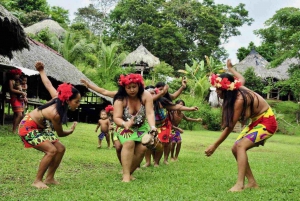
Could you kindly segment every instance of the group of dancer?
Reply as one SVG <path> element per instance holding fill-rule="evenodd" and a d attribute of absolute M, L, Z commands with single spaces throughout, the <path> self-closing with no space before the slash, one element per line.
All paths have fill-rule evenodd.
<path fill-rule="evenodd" d="M 170 142 L 174 142 L 173 151 L 176 142 L 180 141 L 180 134 L 184 131 L 177 126 L 182 119 L 196 121 L 201 121 L 201 119 L 189 119 L 180 111 L 197 111 L 198 107 L 186 107 L 183 101 L 179 101 L 175 104 L 172 103 L 186 87 L 186 81 L 183 79 L 181 88 L 173 94 L 168 93 L 168 86 L 163 83 L 159 83 L 155 86 L 144 86 L 143 76 L 137 74 L 120 75 L 118 91 L 109 91 L 94 85 L 89 84 L 86 80 L 81 80 L 82 84 L 91 89 L 102 94 L 113 98 L 113 106 L 108 110 L 111 114 L 112 122 L 106 121 L 106 132 L 111 129 L 115 131 L 112 137 L 118 158 L 122 166 L 122 182 L 129 182 L 134 179 L 133 174 L 140 165 L 145 156 L 146 162 L 145 166 L 149 166 L 151 161 L 151 155 L 154 155 L 154 165 L 158 166 L 164 153 L 164 163 L 167 165 L 170 147 Z M 238 181 L 229 191 L 240 191 L 247 187 L 257 188 L 258 186 L 251 171 L 248 161 L 246 151 L 256 146 L 263 145 L 266 140 L 274 134 L 277 128 L 277 123 L 270 107 L 261 96 L 243 86 L 244 82 L 244 77 L 233 69 L 230 60 L 227 60 L 227 66 L 231 74 L 225 73 L 218 75 L 213 74 L 210 78 L 211 84 L 216 87 L 218 96 L 223 99 L 222 120 L 223 131 L 219 139 L 205 150 L 206 156 L 211 156 L 217 148 L 226 138 L 234 128 L 235 123 L 239 120 L 243 122 L 248 119 L 252 120 L 251 124 L 245 127 L 235 143 L 232 150 L 238 165 Z M 52 98 L 49 102 L 26 115 L 19 125 L 19 134 L 24 143 L 25 147 L 32 147 L 45 153 L 40 163 L 37 175 L 33 185 L 38 188 L 48 188 L 47 184 L 57 184 L 54 175 L 64 155 L 65 148 L 59 141 L 52 130 L 47 129 L 46 122 L 51 121 L 58 136 L 62 137 L 72 134 L 78 122 L 74 122 L 70 130 L 64 131 L 61 125 L 67 121 L 67 109 L 74 110 L 80 105 L 80 93 L 70 84 L 61 84 L 56 91 L 45 74 L 43 62 L 36 62 L 36 68 L 40 73 L 42 81 Z M 176 160 L 179 152 L 171 154 L 172 160 Z M 44 182 L 42 176 L 48 171 Z M 245 187 L 245 176 L 249 181 Z M 162 146 L 163 150 L 158 148 L 158 143 Z M 172 127 L 175 132 L 171 134 Z M 181 149 L 178 143 L 177 148 Z M 152 139 L 148 142 L 147 139 Z"/>

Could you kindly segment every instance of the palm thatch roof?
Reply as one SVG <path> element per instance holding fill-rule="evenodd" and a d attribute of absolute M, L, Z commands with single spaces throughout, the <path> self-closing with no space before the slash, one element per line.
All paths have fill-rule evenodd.
<path fill-rule="evenodd" d="M 234 66 L 238 72 L 243 73 L 249 68 L 253 66 L 255 74 L 263 79 L 270 78 L 275 78 L 279 80 L 284 80 L 289 78 L 287 70 L 288 70 L 288 65 L 280 66 L 282 67 L 279 66 L 275 68 L 270 68 L 270 63 L 265 59 L 257 52 L 253 49 L 242 61 Z"/>
<path fill-rule="evenodd" d="M 35 35 L 39 33 L 41 31 L 47 28 L 48 28 L 50 32 L 55 34 L 59 38 L 63 36 L 66 31 L 59 25 L 59 23 L 51 19 L 46 19 L 42 21 L 41 21 L 30 26 L 25 28 L 25 32 L 28 33 L 34 34 Z"/>
<path fill-rule="evenodd" d="M 122 63 L 123 66 L 128 66 L 132 65 L 137 66 L 142 66 L 150 68 L 154 67 L 154 66 L 159 64 L 160 62 L 159 58 L 158 58 L 153 55 L 142 45 L 140 45 L 137 49 L 129 54 L 128 55 Z"/>
<path fill-rule="evenodd" d="M 80 71 L 73 65 L 66 60 L 58 53 L 52 49 L 45 45 L 36 41 L 29 39 L 30 51 L 24 50 L 21 52 L 13 52 L 14 58 L 10 62 L 9 66 L 18 66 L 33 70 L 35 70 L 35 65 L 36 61 L 42 61 L 45 65 L 45 69 L 47 76 L 48 76 L 54 79 L 53 85 L 56 87 L 62 82 L 70 83 L 73 85 L 83 93 L 87 91 L 85 87 L 81 85 L 80 80 L 82 78 L 89 81 L 91 84 L 95 84 L 90 80 Z M 90 90 L 91 91 L 101 97 L 111 102 L 112 99 Z"/>
<path fill-rule="evenodd" d="M 26 35 L 21 24 L 19 20 L 9 12 L 1 5 L 0 6 L 0 55 L 6 56 L 10 58 L 13 58 L 12 51 L 22 50 L 24 48 L 29 48 L 28 42 L 26 36 Z"/>

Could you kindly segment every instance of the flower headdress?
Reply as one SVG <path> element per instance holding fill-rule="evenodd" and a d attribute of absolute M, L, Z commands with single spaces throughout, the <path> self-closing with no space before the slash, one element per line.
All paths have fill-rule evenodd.
<path fill-rule="evenodd" d="M 108 112 L 113 111 L 113 106 L 111 105 L 109 105 L 106 107 L 105 108 L 106 113 L 110 113 Z"/>
<path fill-rule="evenodd" d="M 57 89 L 58 94 L 58 98 L 63 104 L 66 100 L 70 100 L 68 99 L 73 95 L 72 90 L 73 86 L 72 85 L 67 83 L 62 83 L 64 84 L 60 84 Z"/>
<path fill-rule="evenodd" d="M 221 88 L 223 90 L 230 90 L 232 91 L 237 89 L 241 86 L 242 86 L 241 82 L 235 77 L 234 78 L 234 82 L 229 81 L 229 79 L 227 78 L 223 78 L 223 79 L 216 74 L 212 74 L 210 77 L 210 81 L 211 85 L 217 88 Z"/>
<path fill-rule="evenodd" d="M 144 88 L 144 84 L 143 77 L 139 74 L 131 74 L 127 75 L 120 75 L 119 81 L 119 85 L 124 86 L 128 85 L 132 83 L 141 84 Z"/>
<path fill-rule="evenodd" d="M 21 75 L 22 74 L 22 70 L 18 69 L 12 69 L 8 72 L 11 74 L 16 75 Z"/>

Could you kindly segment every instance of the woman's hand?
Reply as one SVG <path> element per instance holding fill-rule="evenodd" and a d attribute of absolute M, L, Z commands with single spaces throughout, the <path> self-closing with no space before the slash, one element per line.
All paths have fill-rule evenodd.
<path fill-rule="evenodd" d="M 227 62 L 227 67 L 228 69 L 232 69 L 233 67 L 232 62 L 231 64 L 231 59 L 228 59 Z"/>
<path fill-rule="evenodd" d="M 205 151 L 205 155 L 208 157 L 212 155 L 216 149 L 217 147 L 214 145 L 210 145 Z"/>
<path fill-rule="evenodd" d="M 131 128 L 134 123 L 134 117 L 132 117 L 132 118 L 125 122 L 123 124 L 124 129 L 129 130 L 127 129 Z"/>
<path fill-rule="evenodd" d="M 89 86 L 89 85 L 88 81 L 84 80 L 85 79 L 80 79 L 80 81 L 87 89 Z"/>
<path fill-rule="evenodd" d="M 202 122 L 202 118 L 198 118 L 197 121 L 198 122 Z"/>
<path fill-rule="evenodd" d="M 72 133 L 75 129 L 78 122 L 73 122 L 73 126 L 72 124 L 71 128 Z"/>
<path fill-rule="evenodd" d="M 191 109 L 191 111 L 198 111 L 198 107 L 196 106 L 190 107 Z"/>
<path fill-rule="evenodd" d="M 187 78 L 186 77 L 182 77 L 182 86 L 185 90 L 187 83 Z"/>
<path fill-rule="evenodd" d="M 43 62 L 37 61 L 35 65 L 37 71 L 39 71 L 39 72 L 44 70 L 44 64 L 42 63 Z"/>

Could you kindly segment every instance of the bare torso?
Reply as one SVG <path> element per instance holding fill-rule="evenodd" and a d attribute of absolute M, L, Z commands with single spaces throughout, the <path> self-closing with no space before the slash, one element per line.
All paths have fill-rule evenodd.
<path fill-rule="evenodd" d="M 101 128 L 101 132 L 106 133 L 108 133 L 109 129 L 110 122 L 108 117 L 107 119 L 99 119 L 98 124 L 99 124 Z"/>

